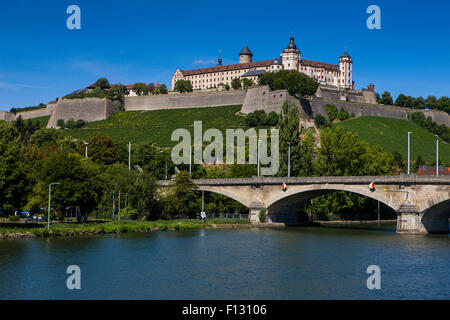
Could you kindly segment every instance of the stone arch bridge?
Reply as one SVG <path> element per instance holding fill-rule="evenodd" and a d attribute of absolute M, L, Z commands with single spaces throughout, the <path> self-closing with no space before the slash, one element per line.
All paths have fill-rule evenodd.
<path fill-rule="evenodd" d="M 380 201 L 397 212 L 397 232 L 406 234 L 443 233 L 449 233 L 450 203 L 450 177 L 418 176 L 414 175 L 385 176 L 301 177 L 282 178 L 276 177 L 260 177 L 232 179 L 198 179 L 193 181 L 198 185 L 199 189 L 224 195 L 237 201 L 249 208 L 251 220 L 256 223 L 260 209 L 267 209 L 268 222 L 275 222 L 296 223 L 298 207 L 318 196 L 338 191 L 348 191 Z M 159 186 L 167 186 L 170 181 L 158 181 Z M 373 181 L 376 187 L 371 190 L 369 185 Z M 288 186 L 284 191 L 281 186 L 284 182 Z"/>

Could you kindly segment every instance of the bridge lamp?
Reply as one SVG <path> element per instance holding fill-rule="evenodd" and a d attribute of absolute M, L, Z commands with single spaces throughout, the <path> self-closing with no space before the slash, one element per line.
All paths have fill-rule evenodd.
<path fill-rule="evenodd" d="M 412 132 L 408 132 L 408 176 L 410 173 L 410 136 Z"/>
<path fill-rule="evenodd" d="M 439 159 L 439 154 L 438 145 L 439 139 L 438 135 L 434 135 L 436 136 L 436 176 L 439 176 L 439 163 L 438 165 Z"/>
<path fill-rule="evenodd" d="M 290 176 L 290 142 L 287 142 L 288 146 L 288 179 Z"/>
<path fill-rule="evenodd" d="M 58 185 L 62 183 L 50 183 L 49 186 L 49 196 L 48 213 L 48 231 L 50 227 L 50 221 L 51 205 L 51 186 L 54 185 Z"/>

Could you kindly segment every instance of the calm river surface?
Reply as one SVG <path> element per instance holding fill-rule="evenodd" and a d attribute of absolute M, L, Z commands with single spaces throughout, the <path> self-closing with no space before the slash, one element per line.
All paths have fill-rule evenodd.
<path fill-rule="evenodd" d="M 214 230 L 163 232 L 65 238 L 2 240 L 0 244 L 0 299 L 450 299 L 450 239 L 449 235 L 417 236 L 395 234 L 395 226 L 376 229 L 316 228 Z M 78 265 L 81 269 L 81 290 L 68 290 L 66 286 L 66 268 L 70 265 Z M 366 284 L 367 277 L 366 270 L 369 265 L 378 265 L 381 269 L 381 290 L 368 290 Z"/>

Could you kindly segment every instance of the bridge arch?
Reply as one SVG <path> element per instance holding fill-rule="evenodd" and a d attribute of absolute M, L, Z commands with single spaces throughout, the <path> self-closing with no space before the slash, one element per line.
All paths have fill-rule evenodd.
<path fill-rule="evenodd" d="M 373 192 L 369 190 L 368 186 L 330 185 L 310 185 L 306 186 L 294 186 L 290 188 L 285 192 L 275 194 L 268 199 L 266 203 L 270 221 L 296 222 L 297 212 L 299 207 L 312 199 L 322 195 L 329 194 L 340 191 L 346 191 L 373 199 L 381 202 L 395 211 L 396 211 L 400 208 L 398 202 L 384 192 L 375 190 Z M 407 197 L 405 193 L 405 201 Z"/>
<path fill-rule="evenodd" d="M 228 188 L 211 186 L 205 185 L 199 185 L 197 190 L 210 192 L 223 195 L 236 201 L 247 207 L 249 207 L 250 204 L 249 199 L 242 194 Z"/>

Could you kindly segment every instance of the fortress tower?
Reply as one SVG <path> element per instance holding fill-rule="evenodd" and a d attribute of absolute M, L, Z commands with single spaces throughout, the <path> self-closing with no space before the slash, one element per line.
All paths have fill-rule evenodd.
<path fill-rule="evenodd" d="M 353 62 L 350 56 L 347 52 L 346 49 L 345 51 L 339 60 L 339 69 L 340 73 L 339 82 L 339 87 L 353 89 Z"/>
<path fill-rule="evenodd" d="M 239 64 L 247 63 L 251 63 L 252 62 L 252 58 L 253 54 L 250 50 L 246 44 L 245 47 L 240 51 L 239 56 Z"/>
<path fill-rule="evenodd" d="M 292 35 L 290 38 L 290 42 L 285 50 L 281 53 L 283 68 L 286 70 L 299 70 L 299 63 L 301 59 L 301 54 L 300 50 L 298 50 L 294 42 L 294 38 Z"/>

